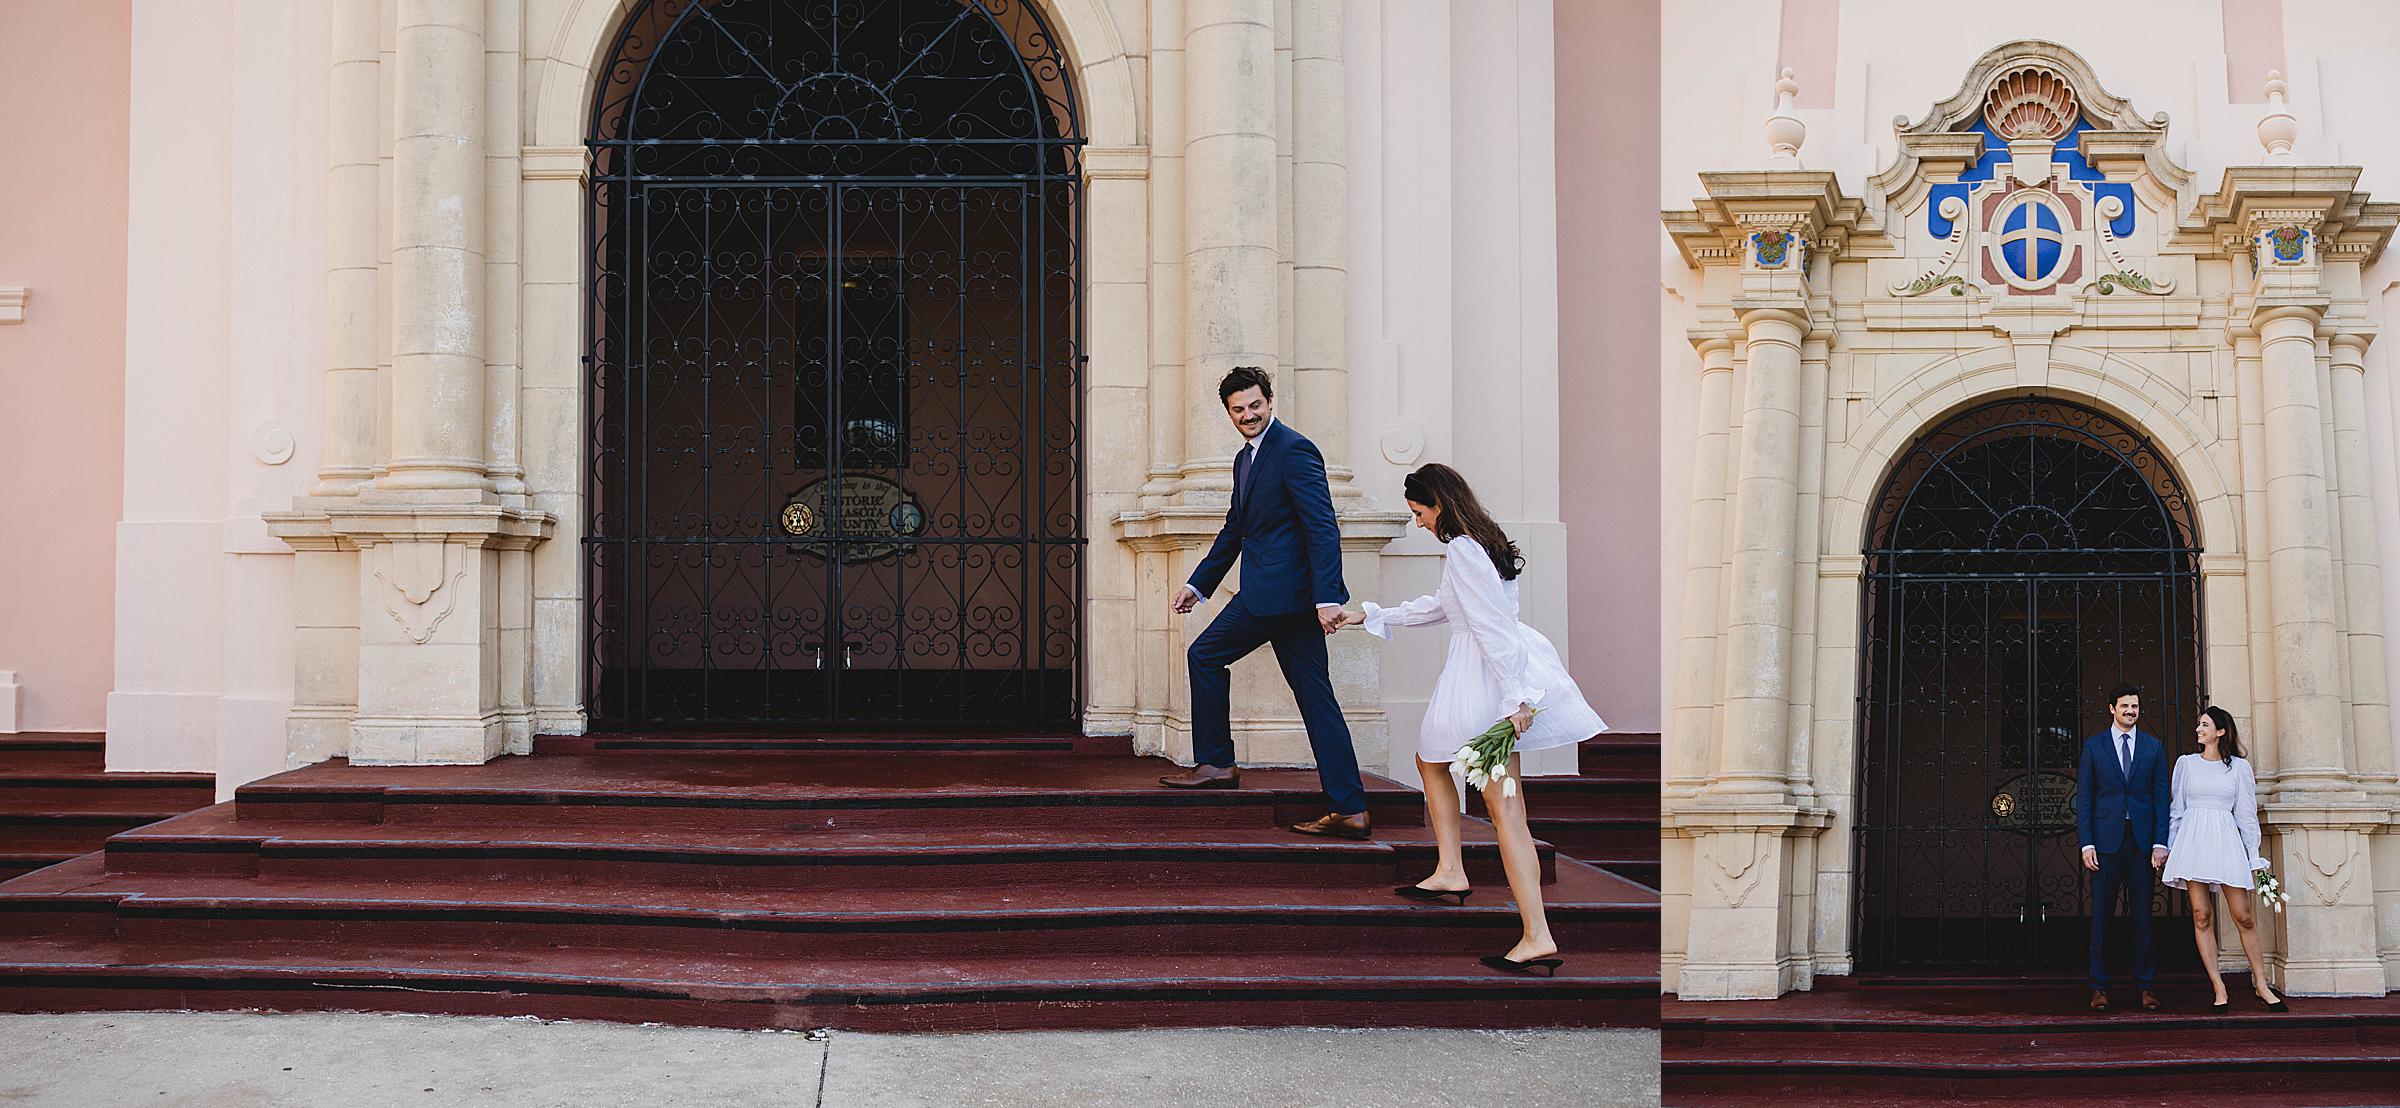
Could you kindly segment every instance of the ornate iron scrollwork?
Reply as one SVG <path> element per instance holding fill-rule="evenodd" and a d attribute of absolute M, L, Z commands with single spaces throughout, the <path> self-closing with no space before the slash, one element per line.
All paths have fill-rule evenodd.
<path fill-rule="evenodd" d="M 593 103 L 586 564 L 590 635 L 588 709 L 599 726 L 1071 727 L 1078 717 L 1082 588 L 1079 123 L 1069 64 L 1037 9 L 1023 0 L 645 0 L 626 17 Z"/>
<path fill-rule="evenodd" d="M 2145 725 L 2160 736 L 2178 736 L 2202 703 L 2196 527 L 2188 494 L 2173 468 L 2141 435 L 2105 414 L 2077 404 L 2037 398 L 1992 403 L 1961 414 L 1924 436 L 1896 463 L 1870 519 L 1860 701 L 1859 952 L 1862 967 L 1975 966 L 2018 969 L 2081 964 L 2090 910 L 2071 809 L 2082 737 L 2100 728 L 2104 692 L 2121 680 L 2145 688 Z M 2180 898 L 2155 897 L 2159 915 L 2173 915 Z"/>

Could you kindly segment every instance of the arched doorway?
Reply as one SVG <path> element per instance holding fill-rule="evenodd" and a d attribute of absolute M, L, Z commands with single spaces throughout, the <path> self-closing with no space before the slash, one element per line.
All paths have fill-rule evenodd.
<path fill-rule="evenodd" d="M 589 712 L 598 727 L 1071 728 L 1078 717 L 1082 576 L 1079 126 L 1067 58 L 1027 0 L 646 0 L 629 14 L 602 74 L 593 111 L 587 571 Z"/>
<path fill-rule="evenodd" d="M 2091 911 L 2071 807 L 2081 739 L 2105 726 L 2104 697 L 2121 680 L 2144 689 L 2143 726 L 2179 753 L 2203 694 L 2198 588 L 2199 540 L 2190 503 L 2172 466 L 2137 432 L 2099 411 L 2062 400 L 2029 397 L 1992 403 L 1960 414 L 1922 437 L 1896 464 L 1868 521 L 1862 657 L 1860 818 L 1857 829 L 1860 969 L 1969 968 L 2014 971 L 2069 968 L 2083 965 Z M 2173 936 L 2179 897 L 2160 887 L 2154 903 L 2161 935 Z M 2191 943 L 2157 942 L 2162 966 L 2191 961 Z"/>

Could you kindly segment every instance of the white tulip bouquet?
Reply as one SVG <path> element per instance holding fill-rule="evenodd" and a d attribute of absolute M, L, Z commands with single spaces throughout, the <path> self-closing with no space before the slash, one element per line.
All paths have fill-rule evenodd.
<path fill-rule="evenodd" d="M 1488 794 L 1494 782 L 1499 784 L 1501 796 L 1514 798 L 1519 792 L 1517 778 L 1509 772 L 1508 766 L 1518 737 L 1517 729 L 1510 719 L 1504 718 L 1454 751 L 1452 759 L 1453 773 L 1462 777 L 1465 783 Z M 1535 708 L 1537 714 L 1543 709 Z"/>
<path fill-rule="evenodd" d="M 2288 899 L 2279 880 L 2269 869 L 2261 868 L 2254 871 L 2254 888 L 2256 897 L 2260 903 L 2279 913 L 2283 911 Z"/>

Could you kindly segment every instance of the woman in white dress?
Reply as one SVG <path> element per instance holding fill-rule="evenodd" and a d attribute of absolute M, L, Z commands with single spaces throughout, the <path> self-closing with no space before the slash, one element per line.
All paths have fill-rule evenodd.
<path fill-rule="evenodd" d="M 2228 1011 L 2227 989 L 2218 967 L 2211 886 L 2221 889 L 2249 963 L 2253 990 L 2272 1012 L 2288 1009 L 2267 983 L 2253 905 L 2253 874 L 2269 865 L 2259 854 L 2260 837 L 2253 767 L 2242 754 L 2235 722 L 2228 710 L 2213 705 L 2205 709 L 2194 731 L 2202 751 L 2179 757 L 2172 774 L 2172 807 L 2163 882 L 2188 893 L 2198 953 L 2214 989 L 2214 1012 Z"/>
<path fill-rule="evenodd" d="M 1465 900 L 1471 894 L 1461 849 L 1462 786 L 1451 772 L 1457 750 L 1504 718 L 1515 726 L 1518 752 L 1577 744 L 1607 727 L 1583 699 L 1548 639 L 1518 620 L 1518 576 L 1525 563 L 1517 548 L 1482 507 L 1461 475 L 1447 466 L 1430 463 L 1407 476 L 1403 490 L 1415 523 L 1446 543 L 1443 576 L 1436 592 L 1389 609 L 1365 602 L 1362 613 L 1344 612 L 1343 626 L 1359 625 L 1387 640 L 1394 626 L 1451 625 L 1447 656 L 1421 724 L 1417 758 L 1427 812 L 1437 840 L 1438 858 L 1434 873 L 1414 885 L 1398 886 L 1394 893 L 1413 900 Z M 1482 958 L 1486 966 L 1524 974 L 1536 967 L 1553 974 L 1561 962 L 1542 907 L 1540 861 L 1526 821 L 1525 796 L 1496 785 L 1485 792 L 1486 809 L 1493 817 L 1505 873 L 1520 913 L 1524 934 L 1508 952 Z M 1521 757 L 1512 755 L 1507 768 L 1512 778 L 1521 774 Z"/>

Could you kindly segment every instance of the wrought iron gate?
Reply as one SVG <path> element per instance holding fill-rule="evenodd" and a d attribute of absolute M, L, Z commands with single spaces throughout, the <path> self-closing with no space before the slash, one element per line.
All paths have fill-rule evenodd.
<path fill-rule="evenodd" d="M 1017 0 L 651 0 L 629 15 L 595 104 L 588 402 L 591 443 L 586 567 L 591 639 L 587 704 L 600 726 L 1070 727 L 1077 717 L 1083 543 L 1080 514 L 1079 134 L 1067 64 L 1036 11 Z"/>
<path fill-rule="evenodd" d="M 2000 402 L 1965 413 L 1922 439 L 1897 466 L 1871 524 L 1864 623 L 1861 816 L 1857 834 L 1861 969 L 1925 966 L 2036 968 L 2082 965 L 2091 912 L 2071 808 L 2082 739 L 2105 726 L 2104 697 L 2121 680 L 2143 687 L 2143 727 L 2180 752 L 2202 701 L 2196 533 L 2184 489 L 2169 465 L 2139 435 L 2098 412 L 2054 399 Z M 2182 895 L 2154 887 L 2161 964 L 2191 961 L 2191 944 L 2174 942 Z"/>

